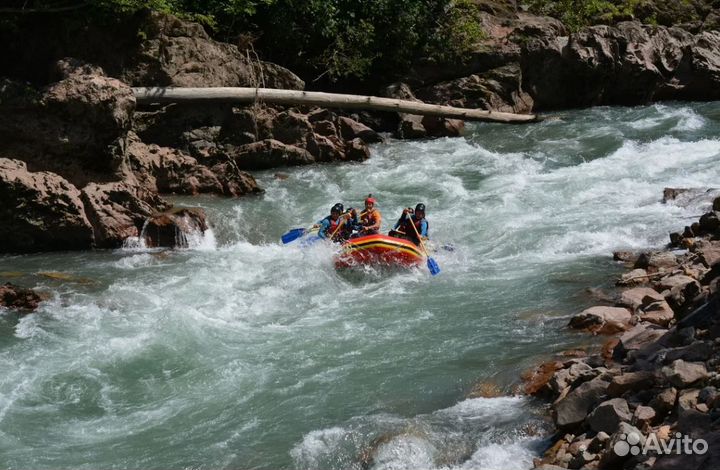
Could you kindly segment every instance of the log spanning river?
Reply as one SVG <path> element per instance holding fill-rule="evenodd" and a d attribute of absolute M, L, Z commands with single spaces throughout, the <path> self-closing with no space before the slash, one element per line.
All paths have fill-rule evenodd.
<path fill-rule="evenodd" d="M 409 142 L 391 141 L 373 146 L 371 159 L 361 164 L 321 165 L 282 170 L 288 177 L 279 178 L 271 171 L 257 175 L 267 192 L 259 197 L 239 199 L 194 198 L 175 201 L 206 208 L 213 230 L 187 250 L 159 251 L 135 249 L 0 257 L 0 278 L 53 293 L 36 313 L 20 318 L 13 313 L 0 312 L 0 467 L 24 469 L 97 468 L 206 468 L 397 469 L 408 468 L 525 469 L 544 447 L 548 424 L 542 402 L 511 394 L 521 371 L 558 350 L 587 345 L 592 339 L 563 329 L 570 315 L 595 302 L 587 287 L 608 288 L 621 269 L 611 259 L 612 250 L 649 248 L 667 242 L 667 233 L 695 221 L 704 208 L 694 199 L 661 204 L 663 187 L 717 187 L 720 183 L 720 103 L 659 105 L 637 108 L 600 108 L 559 114 L 539 124 L 523 126 L 472 124 L 464 138 Z M 388 229 L 403 207 L 425 202 L 432 240 L 455 248 L 435 254 L 443 273 L 433 278 L 423 269 L 391 275 L 341 275 L 332 267 L 330 247 L 281 246 L 279 236 L 290 227 L 306 225 L 323 217 L 335 201 L 357 206 L 369 192 L 377 198 Z M 467 398 L 475 385 L 505 396 Z"/>

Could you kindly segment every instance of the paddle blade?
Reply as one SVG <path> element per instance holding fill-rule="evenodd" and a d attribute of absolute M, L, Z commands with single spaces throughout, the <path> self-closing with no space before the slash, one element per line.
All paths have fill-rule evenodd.
<path fill-rule="evenodd" d="M 427 261 L 427 265 L 428 269 L 433 276 L 434 276 L 440 273 L 440 268 L 436 261 L 432 258 L 428 257 Z"/>
<path fill-rule="evenodd" d="M 285 244 L 289 243 L 303 236 L 306 232 L 306 228 L 297 228 L 289 231 L 281 236 L 282 243 Z"/>

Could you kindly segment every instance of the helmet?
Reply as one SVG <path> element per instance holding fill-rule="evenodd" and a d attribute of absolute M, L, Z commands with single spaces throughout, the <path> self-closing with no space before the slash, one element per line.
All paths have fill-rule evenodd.
<path fill-rule="evenodd" d="M 418 203 L 415 208 L 415 212 L 417 212 L 419 211 L 424 213 L 426 208 L 425 209 L 425 205 L 422 203 Z"/>
<path fill-rule="evenodd" d="M 334 212 L 344 213 L 344 207 L 342 203 L 336 203 L 331 209 L 331 213 Z"/>
<path fill-rule="evenodd" d="M 369 194 L 367 198 L 365 200 L 365 204 L 376 204 L 376 199 L 371 196 L 373 195 Z"/>

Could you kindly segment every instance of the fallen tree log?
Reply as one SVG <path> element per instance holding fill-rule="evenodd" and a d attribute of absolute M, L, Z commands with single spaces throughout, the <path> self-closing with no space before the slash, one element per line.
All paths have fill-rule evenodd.
<path fill-rule="evenodd" d="M 207 88 L 152 87 L 138 87 L 132 89 L 139 104 L 183 102 L 206 102 L 211 101 L 222 102 L 251 103 L 257 100 L 267 103 L 287 105 L 299 105 L 395 112 L 458 119 L 469 121 L 477 121 L 511 123 L 526 123 L 538 121 L 538 116 L 530 114 L 517 114 L 476 109 L 459 108 L 422 102 L 370 96 L 262 88 L 223 87 Z"/>

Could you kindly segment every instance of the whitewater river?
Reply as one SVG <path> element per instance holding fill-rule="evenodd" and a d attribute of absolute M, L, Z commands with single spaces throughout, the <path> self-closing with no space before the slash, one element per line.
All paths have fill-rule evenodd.
<path fill-rule="evenodd" d="M 372 159 L 360 164 L 326 165 L 283 170 L 288 179 L 275 178 L 273 171 L 257 174 L 266 194 L 246 199 L 186 198 L 175 201 L 205 207 L 214 230 L 191 250 L 160 252 L 125 250 L 0 257 L 0 279 L 53 293 L 36 313 L 19 319 L 14 313 L 0 312 L 0 468 L 26 469 L 95 468 L 307 468 L 320 469 L 407 468 L 524 469 L 542 449 L 548 428 L 542 403 L 511 394 L 521 371 L 559 350 L 591 344 L 591 338 L 562 329 L 571 314 L 594 303 L 587 287 L 609 288 L 622 268 L 610 259 L 614 249 L 637 249 L 665 244 L 668 233 L 696 220 L 707 204 L 661 204 L 663 187 L 718 187 L 720 183 L 720 103 L 659 105 L 640 108 L 603 108 L 558 114 L 543 123 L 529 126 L 472 125 L 464 138 L 416 142 L 391 141 L 372 147 Z M 378 198 L 387 228 L 404 206 L 426 203 L 432 239 L 456 248 L 435 254 L 443 273 L 433 278 L 424 269 L 392 275 L 339 275 L 333 268 L 329 247 L 304 250 L 278 243 L 284 230 L 320 219 L 338 200 L 357 207 L 369 192 Z M 493 384 L 509 396 L 467 399 L 468 393 L 476 383 Z M 65 280 L 49 278 L 47 272 L 64 272 Z"/>

